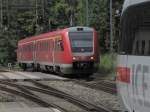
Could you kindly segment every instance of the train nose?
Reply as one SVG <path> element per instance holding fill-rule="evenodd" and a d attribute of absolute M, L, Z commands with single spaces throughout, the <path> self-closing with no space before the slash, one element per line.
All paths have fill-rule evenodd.
<path fill-rule="evenodd" d="M 90 69 L 91 68 L 92 70 L 94 63 L 95 62 L 87 62 L 89 61 L 85 62 L 81 62 L 77 61 L 79 62 L 74 62 L 73 64 L 73 68 L 78 69 Z"/>
<path fill-rule="evenodd" d="M 80 63 L 80 68 L 83 69 L 87 68 L 88 67 L 86 63 Z"/>

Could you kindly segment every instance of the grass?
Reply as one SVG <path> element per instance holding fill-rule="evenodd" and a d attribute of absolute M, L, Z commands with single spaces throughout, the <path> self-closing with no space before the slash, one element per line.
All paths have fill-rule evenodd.
<path fill-rule="evenodd" d="M 115 74 L 116 60 L 117 55 L 116 54 L 112 54 L 108 53 L 110 54 L 102 54 L 100 58 L 99 71 L 99 73 L 103 74 L 104 76 L 108 76 L 114 78 L 115 78 Z"/>

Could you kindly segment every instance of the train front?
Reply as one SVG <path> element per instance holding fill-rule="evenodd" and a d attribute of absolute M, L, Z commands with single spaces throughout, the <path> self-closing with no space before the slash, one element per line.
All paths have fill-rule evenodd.
<path fill-rule="evenodd" d="M 119 39 L 119 49 L 117 63 L 117 82 L 118 94 L 120 98 L 121 103 L 123 103 L 123 105 L 122 112 L 150 112 L 150 60 L 150 0 L 125 0 L 121 17 L 121 35 Z"/>
<path fill-rule="evenodd" d="M 68 35 L 70 43 L 71 52 L 72 68 L 70 72 L 72 72 L 74 74 L 83 74 L 90 75 L 96 72 L 98 68 L 99 60 L 99 51 L 97 35 L 96 31 L 92 28 L 86 27 L 73 27 L 68 29 Z"/>

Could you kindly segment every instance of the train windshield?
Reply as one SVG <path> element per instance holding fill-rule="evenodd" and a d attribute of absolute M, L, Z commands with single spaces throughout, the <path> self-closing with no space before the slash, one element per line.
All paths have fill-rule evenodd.
<path fill-rule="evenodd" d="M 93 32 L 71 32 L 70 34 L 69 32 L 69 36 L 71 43 L 73 53 L 74 52 L 92 52 L 93 50 Z"/>

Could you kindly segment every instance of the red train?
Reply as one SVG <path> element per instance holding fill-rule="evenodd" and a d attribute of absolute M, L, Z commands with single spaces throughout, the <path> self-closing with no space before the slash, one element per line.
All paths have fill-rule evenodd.
<path fill-rule="evenodd" d="M 28 67 L 32 67 L 37 70 L 42 69 L 49 71 L 56 72 L 62 74 L 84 74 L 88 75 L 93 74 L 97 70 L 99 62 L 99 51 L 97 35 L 96 31 L 92 28 L 86 27 L 72 27 L 61 30 L 47 33 L 32 37 L 21 40 L 18 43 L 17 55 L 17 59 L 20 65 L 24 70 Z"/>

